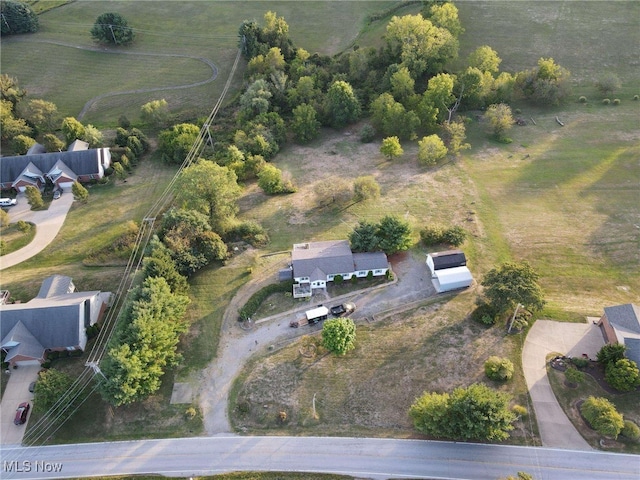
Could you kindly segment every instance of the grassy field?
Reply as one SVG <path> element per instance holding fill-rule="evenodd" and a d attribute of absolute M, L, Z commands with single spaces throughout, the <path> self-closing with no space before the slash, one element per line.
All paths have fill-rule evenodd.
<path fill-rule="evenodd" d="M 337 2 L 284 2 L 192 1 L 170 2 L 75 1 L 40 14 L 40 31 L 36 34 L 4 39 L 1 62 L 2 72 L 18 78 L 20 85 L 28 90 L 30 96 L 54 102 L 63 116 L 76 116 L 87 101 L 101 94 L 189 84 L 205 80 L 211 75 L 211 70 L 200 58 L 214 62 L 219 69 L 217 80 L 199 87 L 111 96 L 100 100 L 83 118 L 83 122 L 102 127 L 116 125 L 118 118 L 123 114 L 133 121 L 139 121 L 140 106 L 153 99 L 165 98 L 177 119 L 191 119 L 207 115 L 221 92 L 236 54 L 238 42 L 237 30 L 244 19 L 262 21 L 264 14 L 271 9 L 290 23 L 290 36 L 297 45 L 310 51 L 331 54 L 340 51 L 350 45 L 368 15 L 396 3 L 391 1 Z M 115 49 L 84 50 L 95 47 L 89 32 L 97 16 L 111 11 L 121 13 L 136 31 L 136 40 L 131 46 Z M 242 71 L 238 71 L 233 85 L 238 89 L 242 83 Z M 168 58 L 167 54 L 187 55 L 191 58 Z M 30 59 L 25 62 L 25 51 Z"/>

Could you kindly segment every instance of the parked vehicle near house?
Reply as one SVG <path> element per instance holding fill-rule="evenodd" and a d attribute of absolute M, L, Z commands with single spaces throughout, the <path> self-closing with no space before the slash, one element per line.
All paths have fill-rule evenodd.
<path fill-rule="evenodd" d="M 335 317 L 342 317 L 352 314 L 356 309 L 356 305 L 352 303 L 345 303 L 331 307 L 330 312 Z"/>
<path fill-rule="evenodd" d="M 13 206 L 17 204 L 17 200 L 14 198 L 10 198 L 6 197 L 8 198 L 0 198 L 0 207 L 6 207 Z"/>
<path fill-rule="evenodd" d="M 28 415 L 30 408 L 30 404 L 27 402 L 23 402 L 17 408 L 14 420 L 14 425 L 21 425 L 26 423 Z"/>
<path fill-rule="evenodd" d="M 315 324 L 319 322 L 328 318 L 329 310 L 326 306 L 319 305 L 315 308 L 305 312 L 305 317 L 290 322 L 290 327 L 296 328 L 309 324 Z"/>

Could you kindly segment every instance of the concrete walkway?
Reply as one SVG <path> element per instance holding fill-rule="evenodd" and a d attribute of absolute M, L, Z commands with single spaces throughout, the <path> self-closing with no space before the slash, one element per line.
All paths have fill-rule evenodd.
<path fill-rule="evenodd" d="M 549 383 L 546 371 L 546 356 L 550 353 L 557 352 L 571 357 L 586 354 L 594 360 L 597 353 L 604 343 L 602 335 L 599 328 L 591 322 L 587 323 L 567 323 L 548 320 L 537 320 L 527 335 L 522 354 L 523 369 L 525 378 L 530 394 L 535 412 L 543 446 L 579 450 L 591 450 L 590 446 L 575 428 L 558 403 Z"/>
<path fill-rule="evenodd" d="M 55 238 L 59 232 L 65 220 L 67 214 L 73 202 L 73 195 L 70 191 L 67 191 L 57 200 L 52 201 L 48 209 L 41 211 L 31 211 L 25 195 L 20 193 L 18 196 L 18 204 L 8 210 L 11 224 L 21 220 L 34 223 L 36 226 L 36 233 L 34 239 L 26 246 L 14 252 L 0 257 L 0 270 L 14 266 L 36 255 L 46 248 Z"/>

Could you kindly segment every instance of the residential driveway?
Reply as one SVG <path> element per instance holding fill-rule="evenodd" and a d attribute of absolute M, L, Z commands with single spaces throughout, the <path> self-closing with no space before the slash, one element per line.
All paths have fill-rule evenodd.
<path fill-rule="evenodd" d="M 593 359 L 604 343 L 600 329 L 591 322 L 587 323 L 567 323 L 548 320 L 537 320 L 529 332 L 524 345 L 522 356 L 524 374 L 535 412 L 543 446 L 579 450 L 587 450 L 592 449 L 578 432 L 560 407 L 552 390 L 546 372 L 546 357 L 549 353 L 556 352 L 572 357 L 586 354 Z"/>
<path fill-rule="evenodd" d="M 36 381 L 38 373 L 41 368 L 40 364 L 31 366 L 21 366 L 16 369 L 11 369 L 10 378 L 3 393 L 0 405 L 0 445 L 4 446 L 9 445 L 20 445 L 22 441 L 28 422 L 22 425 L 14 425 L 13 421 L 15 416 L 15 411 L 20 403 L 27 401 L 31 404 L 31 408 L 33 408 L 33 394 L 29 392 L 28 388 L 31 382 Z M 4 370 L 1 375 L 8 375 Z"/>
<path fill-rule="evenodd" d="M 25 194 L 18 194 L 18 204 L 8 210 L 10 217 L 12 223 L 22 220 L 36 224 L 36 233 L 34 238 L 31 243 L 21 249 L 6 255 L 0 257 L 0 270 L 8 268 L 18 264 L 36 255 L 52 242 L 60 230 L 73 201 L 73 195 L 70 191 L 66 191 L 58 200 L 53 200 L 47 210 L 43 211 L 31 211 L 26 198 Z"/>

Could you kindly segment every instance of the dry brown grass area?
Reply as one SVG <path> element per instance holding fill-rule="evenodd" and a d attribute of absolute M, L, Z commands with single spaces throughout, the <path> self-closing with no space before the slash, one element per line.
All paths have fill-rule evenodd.
<path fill-rule="evenodd" d="M 414 400 L 426 390 L 442 392 L 477 381 L 493 384 L 483 374 L 483 363 L 492 354 L 507 354 L 515 348 L 515 342 L 505 341 L 503 330 L 498 328 L 487 329 L 465 318 L 473 303 L 472 295 L 462 295 L 448 302 L 420 308 L 379 322 L 358 324 L 356 349 L 342 358 L 329 353 L 319 346 L 321 336 L 306 336 L 272 355 L 254 361 L 231 408 L 234 426 L 241 430 L 315 434 L 333 433 L 347 435 L 362 432 L 375 436 L 386 435 L 406 437 L 415 435 L 407 412 Z M 312 343 L 317 346 L 315 355 L 309 357 L 305 346 Z M 278 420 L 281 410 L 288 414 L 285 423 Z M 516 425 L 514 437 L 518 438 L 522 425 Z M 495 384 L 497 388 L 510 389 L 514 386 L 502 386 Z M 314 395 L 316 411 L 314 418 L 313 405 Z"/>

